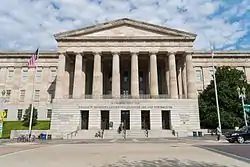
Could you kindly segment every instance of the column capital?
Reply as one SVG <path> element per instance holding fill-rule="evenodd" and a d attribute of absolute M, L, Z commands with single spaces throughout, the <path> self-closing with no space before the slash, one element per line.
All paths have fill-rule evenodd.
<path fill-rule="evenodd" d="M 149 51 L 149 54 L 152 55 L 157 55 L 158 52 L 156 51 Z"/>
<path fill-rule="evenodd" d="M 140 53 L 138 52 L 130 52 L 132 57 L 132 55 L 138 55 Z"/>
<path fill-rule="evenodd" d="M 81 52 L 75 52 L 75 55 L 79 55 L 83 56 L 83 53 Z"/>
<path fill-rule="evenodd" d="M 64 56 L 68 53 L 64 52 L 57 52 L 57 55 L 64 55 Z"/>
<path fill-rule="evenodd" d="M 92 53 L 95 55 L 100 55 L 101 57 L 101 52 L 100 51 L 96 51 Z"/>
<path fill-rule="evenodd" d="M 172 52 L 174 51 L 170 52 L 167 52 L 166 56 L 167 54 L 167 56 L 172 55 L 176 55 L 177 52 Z"/>
<path fill-rule="evenodd" d="M 112 55 L 120 55 L 120 52 L 116 51 L 112 51 L 112 53 L 111 51 Z"/>

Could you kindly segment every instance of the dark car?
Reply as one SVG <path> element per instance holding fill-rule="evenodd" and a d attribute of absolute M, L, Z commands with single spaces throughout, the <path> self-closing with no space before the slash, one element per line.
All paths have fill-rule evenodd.
<path fill-rule="evenodd" d="M 250 126 L 246 127 L 244 127 L 232 132 L 227 133 L 225 134 L 226 140 L 230 142 L 231 143 L 233 143 L 237 141 L 237 142 L 241 144 L 248 140 L 250 140 Z"/>

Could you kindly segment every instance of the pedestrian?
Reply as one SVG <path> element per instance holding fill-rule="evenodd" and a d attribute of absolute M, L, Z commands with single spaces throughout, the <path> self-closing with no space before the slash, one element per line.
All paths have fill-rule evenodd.
<path fill-rule="evenodd" d="M 220 143 L 221 134 L 221 130 L 218 126 L 216 130 L 217 134 L 217 139 Z"/>

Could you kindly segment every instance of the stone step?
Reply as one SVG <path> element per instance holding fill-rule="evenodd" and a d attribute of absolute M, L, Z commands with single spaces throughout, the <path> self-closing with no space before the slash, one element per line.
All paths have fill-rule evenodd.
<path fill-rule="evenodd" d="M 104 133 L 104 139 L 122 139 L 123 137 L 122 133 L 119 134 L 117 131 L 118 130 L 105 130 Z"/>
<path fill-rule="evenodd" d="M 73 135 L 72 138 L 73 139 L 96 139 L 95 134 L 99 131 L 97 130 L 79 130 L 74 137 Z"/>

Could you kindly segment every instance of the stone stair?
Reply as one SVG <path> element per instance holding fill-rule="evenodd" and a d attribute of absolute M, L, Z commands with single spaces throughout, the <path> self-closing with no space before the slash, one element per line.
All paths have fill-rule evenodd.
<path fill-rule="evenodd" d="M 130 139 L 133 138 L 133 139 L 146 138 L 145 130 L 127 130 L 126 133 L 126 138 Z"/>
<path fill-rule="evenodd" d="M 172 130 L 149 130 L 148 137 L 151 138 L 175 138 L 177 137 L 172 134 Z"/>
<path fill-rule="evenodd" d="M 118 130 L 105 130 L 104 133 L 104 139 L 123 139 L 123 135 L 121 131 L 120 135 L 117 131 Z"/>
<path fill-rule="evenodd" d="M 71 139 L 97 139 L 95 136 L 95 134 L 99 131 L 97 130 L 79 130 L 74 137 L 73 135 Z"/>

